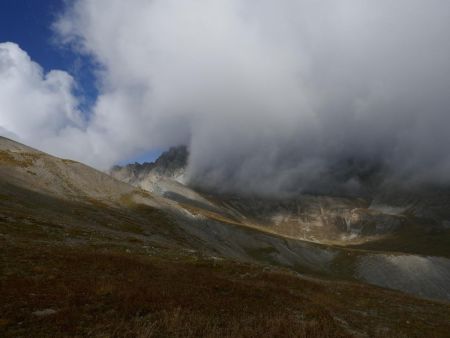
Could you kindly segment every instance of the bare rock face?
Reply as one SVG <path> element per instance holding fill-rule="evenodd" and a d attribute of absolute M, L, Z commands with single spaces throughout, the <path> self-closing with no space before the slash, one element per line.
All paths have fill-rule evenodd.
<path fill-rule="evenodd" d="M 370 203 L 367 199 L 329 196 L 302 195 L 295 198 L 286 200 L 273 200 L 257 198 L 241 198 L 235 197 L 222 199 L 221 203 L 224 207 L 234 211 L 236 215 L 239 215 L 251 224 L 259 224 L 279 234 L 295 238 L 321 242 L 343 242 L 356 241 L 364 238 L 392 233 L 403 225 L 405 219 L 400 215 L 391 215 L 370 209 Z"/>
<path fill-rule="evenodd" d="M 184 146 L 180 146 L 178 147 L 174 147 L 163 153 L 155 162 L 150 162 L 129 164 L 125 166 L 115 166 L 110 169 L 110 175 L 118 179 L 137 186 L 142 186 L 148 178 L 159 177 L 169 178 L 178 181 L 183 181 L 183 176 L 187 165 L 188 155 L 188 149 Z"/>

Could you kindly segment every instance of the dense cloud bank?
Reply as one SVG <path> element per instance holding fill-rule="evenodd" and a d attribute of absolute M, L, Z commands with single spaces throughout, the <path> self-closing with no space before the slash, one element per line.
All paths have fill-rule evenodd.
<path fill-rule="evenodd" d="M 187 144 L 190 150 L 188 174 L 191 181 L 225 189 L 272 193 L 319 189 L 326 190 L 337 183 L 341 189 L 358 190 L 359 182 L 375 171 L 380 170 L 391 179 L 407 182 L 450 183 L 450 44 L 450 2 L 435 0 L 344 0 L 294 0 L 275 1 L 223 0 L 152 0 L 76 0 L 54 25 L 61 41 L 77 51 L 94 57 L 101 66 L 98 72 L 101 93 L 88 119 L 80 117 L 71 91 L 72 81 L 68 74 L 61 72 L 45 74 L 15 46 L 3 44 L 0 50 L 15 50 L 16 56 L 0 54 L 0 76 L 14 67 L 29 70 L 9 74 L 16 84 L 12 89 L 9 80 L 0 82 L 0 127 L 59 155 L 76 158 L 102 168 L 144 150 Z M 40 103 L 32 103 L 33 109 L 15 102 L 28 93 Z M 21 63 L 12 66 L 19 57 Z"/>

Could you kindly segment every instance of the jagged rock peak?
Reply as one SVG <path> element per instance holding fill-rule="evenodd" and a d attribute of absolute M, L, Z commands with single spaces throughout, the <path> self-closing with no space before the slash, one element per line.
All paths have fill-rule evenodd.
<path fill-rule="evenodd" d="M 125 166 L 113 166 L 110 172 L 113 176 L 134 176 L 136 179 L 150 174 L 169 177 L 176 177 L 182 175 L 187 164 L 189 153 L 186 146 L 182 145 L 176 147 L 172 147 L 168 150 L 162 153 L 155 162 L 149 162 L 129 164 Z"/>

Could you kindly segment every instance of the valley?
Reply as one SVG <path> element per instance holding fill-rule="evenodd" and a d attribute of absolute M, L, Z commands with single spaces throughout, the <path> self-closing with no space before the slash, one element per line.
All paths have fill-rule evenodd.
<path fill-rule="evenodd" d="M 212 337 L 244 335 L 255 336 L 269 331 L 271 335 L 315 337 L 413 336 L 420 333 L 443 338 L 450 328 L 449 286 L 450 268 L 448 256 L 435 254 L 431 249 L 411 247 L 404 251 L 387 237 L 378 236 L 373 242 L 371 233 L 362 239 L 345 241 L 330 237 L 315 240 L 283 232 L 293 228 L 293 215 L 277 223 L 269 213 L 280 214 L 302 205 L 312 221 L 311 227 L 325 228 L 332 226 L 331 209 L 343 213 L 350 200 L 307 196 L 296 203 L 223 198 L 196 191 L 170 177 L 153 177 L 152 189 L 145 190 L 125 183 L 78 163 L 53 157 L 2 137 L 0 144 L 0 221 L 2 302 L 0 320 L 0 332 L 7 336 L 27 335 L 30 331 L 42 336 L 56 335 L 161 336 L 198 336 L 201 331 Z M 335 234 L 345 233 L 346 228 L 339 224 Z M 317 225 L 324 218 L 328 225 Z M 400 232 L 392 232 L 391 236 L 400 236 Z"/>

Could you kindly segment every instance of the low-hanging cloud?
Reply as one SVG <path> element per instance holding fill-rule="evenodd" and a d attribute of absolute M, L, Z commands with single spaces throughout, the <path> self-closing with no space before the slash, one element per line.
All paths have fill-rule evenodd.
<path fill-rule="evenodd" d="M 77 0 L 70 5 L 55 24 L 55 29 L 62 42 L 71 45 L 77 52 L 91 55 L 102 67 L 98 71 L 100 94 L 88 120 L 79 122 L 72 97 L 69 111 L 58 108 L 61 125 L 53 126 L 49 144 L 61 137 L 83 143 L 83 152 L 59 142 L 58 152 L 104 168 L 137 152 L 180 144 L 188 144 L 190 151 L 188 174 L 191 182 L 229 190 L 241 190 L 263 193 L 293 192 L 326 187 L 337 182 L 345 189 L 357 189 L 361 175 L 380 167 L 391 179 L 419 182 L 450 183 L 450 110 L 450 16 L 450 3 L 437 0 L 386 0 L 302 1 L 196 0 L 177 1 L 173 0 Z M 2 121 L 0 126 L 21 136 L 34 131 L 19 130 L 14 121 L 7 125 Z M 71 98 L 67 91 L 57 96 Z M 54 109 L 43 105 L 42 112 Z"/>
<path fill-rule="evenodd" d="M 77 108 L 78 104 L 77 99 L 71 94 L 74 86 L 73 78 L 66 72 L 53 70 L 45 74 L 41 67 L 30 59 L 28 55 L 17 45 L 13 43 L 0 43 L 0 130 L 3 136 L 18 138 L 25 142 L 41 146 L 51 138 L 73 127 L 81 127 L 83 121 Z"/>

